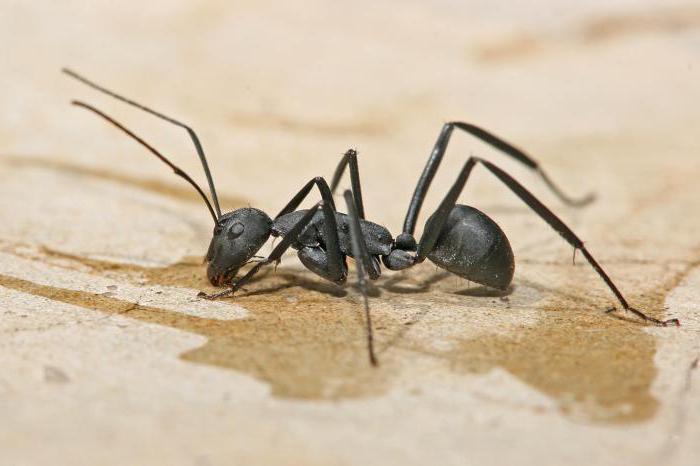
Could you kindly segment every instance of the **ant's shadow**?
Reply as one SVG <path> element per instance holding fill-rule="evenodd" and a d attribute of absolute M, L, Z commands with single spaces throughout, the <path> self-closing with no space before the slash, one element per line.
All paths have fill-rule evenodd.
<path fill-rule="evenodd" d="M 245 287 L 238 295 L 242 297 L 258 296 L 299 287 L 305 290 L 318 292 L 338 298 L 342 298 L 348 295 L 347 288 L 330 283 L 305 272 L 291 271 L 278 271 L 273 274 L 284 282 L 248 291 Z M 381 277 L 375 282 L 369 281 L 367 289 L 369 297 L 377 298 L 381 296 L 383 291 L 395 294 L 409 295 L 426 293 L 432 290 L 447 279 L 456 276 L 446 271 L 439 271 L 429 275 L 425 279 L 416 281 L 415 277 L 410 277 L 403 272 Z M 495 297 L 499 298 L 511 295 L 515 287 L 511 284 L 507 289 L 501 290 L 482 285 L 477 285 L 450 292 L 454 294 L 469 297 Z M 254 277 L 248 284 L 260 282 L 264 284 L 272 271 L 268 270 Z M 350 278 L 346 285 L 360 291 L 359 286 Z"/>
<path fill-rule="evenodd" d="M 418 294 L 427 292 L 448 278 L 457 276 L 446 271 L 439 271 L 432 274 L 417 284 L 416 283 L 406 284 L 407 274 L 397 274 L 393 275 L 384 281 L 381 285 L 387 291 L 398 294 Z M 509 295 L 513 292 L 514 288 L 511 284 L 506 290 L 501 290 L 486 286 L 477 284 L 476 286 L 470 286 L 464 289 L 451 292 L 458 295 L 474 297 L 503 297 Z"/>
<path fill-rule="evenodd" d="M 298 287 L 308 291 L 314 291 L 339 298 L 346 297 L 348 293 L 345 289 L 331 283 L 313 279 L 304 276 L 298 272 L 287 271 L 283 272 L 277 271 L 275 276 L 284 280 L 284 283 L 280 283 L 273 286 L 265 286 L 261 288 L 249 291 L 244 287 L 237 295 L 241 297 L 248 297 L 264 295 Z M 264 282 L 266 278 L 270 275 L 270 270 L 266 270 L 252 278 L 249 283 Z"/>

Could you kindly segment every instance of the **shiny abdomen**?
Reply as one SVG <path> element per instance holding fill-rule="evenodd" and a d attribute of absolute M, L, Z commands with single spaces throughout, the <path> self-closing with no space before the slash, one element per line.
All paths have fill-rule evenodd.
<path fill-rule="evenodd" d="M 426 257 L 440 267 L 471 281 L 498 289 L 506 289 L 512 280 L 514 269 L 514 256 L 507 237 L 498 225 L 484 213 L 472 207 L 464 205 L 456 205 L 451 212 L 434 248 Z M 430 223 L 430 218 L 426 224 Z"/>

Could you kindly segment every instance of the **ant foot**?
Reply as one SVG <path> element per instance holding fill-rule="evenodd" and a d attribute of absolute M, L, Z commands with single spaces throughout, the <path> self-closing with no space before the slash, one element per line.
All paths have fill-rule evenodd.
<path fill-rule="evenodd" d="M 233 294 L 235 290 L 232 286 L 231 288 L 225 290 L 221 292 L 212 294 L 208 294 L 202 291 L 200 291 L 197 295 L 197 297 L 209 300 L 213 300 Z"/>
<path fill-rule="evenodd" d="M 680 321 L 676 318 L 665 320 L 661 320 L 648 316 L 642 312 L 635 308 L 631 307 L 625 307 L 624 310 L 633 314 L 645 321 L 650 322 L 658 326 L 666 327 L 671 325 L 674 326 L 680 326 Z M 606 313 L 610 313 L 618 310 L 614 307 L 611 307 L 606 310 Z"/>
<path fill-rule="evenodd" d="M 667 326 L 672 325 L 679 327 L 681 325 L 679 319 L 675 318 L 671 318 L 673 319 L 670 319 L 663 321 L 663 326 Z"/>

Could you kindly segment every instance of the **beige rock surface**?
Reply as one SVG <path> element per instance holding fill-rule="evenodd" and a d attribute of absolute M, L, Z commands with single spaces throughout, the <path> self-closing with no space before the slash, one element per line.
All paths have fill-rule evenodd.
<path fill-rule="evenodd" d="M 225 464 L 696 465 L 700 456 L 700 323 L 699 156 L 700 8 L 693 2 L 650 1 L 422 2 L 129 2 L 9 2 L 1 7 L 0 217 L 0 465 Z M 200 261 L 209 239 L 211 221 L 196 194 L 132 142 L 91 115 L 67 105 L 72 97 L 92 102 L 128 124 L 202 182 L 201 168 L 184 133 L 83 87 L 57 71 L 67 65 L 156 108 L 190 122 L 202 137 L 226 209 L 250 204 L 274 214 L 313 175 L 329 176 L 346 148 L 359 149 L 367 216 L 398 234 L 412 189 L 443 121 L 458 119 L 479 123 L 532 152 L 570 194 L 598 193 L 597 202 L 578 210 L 563 206 L 528 171 L 472 139 L 457 134 L 425 206 L 425 219 L 470 153 L 491 159 L 517 177 L 574 228 L 632 303 L 654 315 L 680 318 L 681 328 L 654 328 L 603 313 L 615 299 L 580 255 L 572 267 L 570 247 L 484 170 L 478 169 L 461 199 L 493 216 L 510 237 L 518 261 L 512 291 L 504 297 L 446 275 L 427 263 L 406 272 L 383 274 L 371 299 L 381 367 L 368 368 L 357 288 L 337 289 L 304 270 L 293 254 L 234 299 L 208 303 L 195 298 L 197 289 L 210 290 Z"/>

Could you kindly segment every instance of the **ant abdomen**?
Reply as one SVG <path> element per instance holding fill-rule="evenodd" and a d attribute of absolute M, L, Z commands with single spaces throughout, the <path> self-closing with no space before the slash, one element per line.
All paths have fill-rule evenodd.
<path fill-rule="evenodd" d="M 503 290 L 507 289 L 513 277 L 514 271 L 514 256 L 509 242 L 504 232 L 492 219 L 478 209 L 464 205 L 455 205 L 451 212 L 443 229 L 432 251 L 426 257 L 440 267 L 450 272 L 474 282 L 491 287 Z M 426 224 L 427 229 L 433 217 L 431 215 Z"/>

